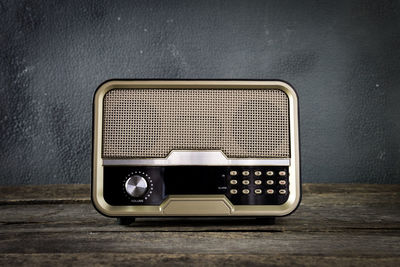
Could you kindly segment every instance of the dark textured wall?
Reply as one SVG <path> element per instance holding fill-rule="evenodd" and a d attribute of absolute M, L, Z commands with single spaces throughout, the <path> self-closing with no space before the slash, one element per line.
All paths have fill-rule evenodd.
<path fill-rule="evenodd" d="M 282 79 L 288 81 L 297 89 L 300 99 L 302 166 L 304 182 L 346 182 L 399 183 L 400 117 L 400 1 L 129 1 L 81 1 L 0 1 L 0 96 L 0 184 L 90 183 L 92 97 L 97 85 L 110 78 L 243 79 Z"/>

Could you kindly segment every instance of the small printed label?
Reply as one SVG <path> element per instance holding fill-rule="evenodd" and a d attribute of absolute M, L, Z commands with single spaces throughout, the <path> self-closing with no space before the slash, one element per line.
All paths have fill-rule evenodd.
<path fill-rule="evenodd" d="M 136 203 L 141 203 L 145 201 L 142 199 L 132 199 L 131 202 Z"/>

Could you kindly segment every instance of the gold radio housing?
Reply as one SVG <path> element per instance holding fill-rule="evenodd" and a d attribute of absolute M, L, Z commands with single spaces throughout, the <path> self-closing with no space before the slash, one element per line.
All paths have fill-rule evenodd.
<path fill-rule="evenodd" d="M 272 217 L 288 215 L 296 209 L 300 202 L 301 196 L 299 138 L 298 96 L 290 85 L 281 81 L 217 80 L 111 80 L 100 85 L 95 94 L 94 101 L 93 146 L 92 193 L 92 201 L 96 209 L 101 213 L 107 216 L 115 217 L 166 216 L 252 216 L 259 217 L 268 216 Z M 102 158 L 104 97 L 110 90 L 117 89 L 169 89 L 167 88 L 180 89 L 261 89 L 279 89 L 288 96 L 289 120 L 290 156 L 287 160 L 289 168 L 289 188 L 290 194 L 287 201 L 281 205 L 233 205 L 225 195 L 169 195 L 161 205 L 151 205 L 114 206 L 107 203 L 104 198 L 103 192 L 104 164 L 107 160 Z M 256 160 L 263 160 L 273 163 L 275 159 L 268 158 Z M 136 163 L 146 165 L 148 161 Z M 250 166 L 252 159 L 246 164 Z M 214 150 L 208 152 L 213 154 Z M 246 158 L 240 161 L 245 162 Z"/>

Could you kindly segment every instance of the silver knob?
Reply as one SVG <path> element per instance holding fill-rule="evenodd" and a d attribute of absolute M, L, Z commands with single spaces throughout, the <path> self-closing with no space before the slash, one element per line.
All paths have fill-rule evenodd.
<path fill-rule="evenodd" d="M 134 175 L 127 180 L 125 184 L 125 189 L 127 193 L 131 196 L 136 198 L 141 197 L 146 193 L 148 186 L 146 179 L 139 175 Z"/>

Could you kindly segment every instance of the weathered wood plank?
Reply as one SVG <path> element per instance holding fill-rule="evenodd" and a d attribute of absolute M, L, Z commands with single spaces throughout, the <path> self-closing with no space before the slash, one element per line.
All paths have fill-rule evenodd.
<path fill-rule="evenodd" d="M 53 253 L 49 254 L 45 253 L 35 254 L 0 254 L 0 265 L 5 266 L 56 266 L 60 265 L 75 266 L 108 266 L 112 265 L 117 266 L 217 266 L 323 266 L 378 266 L 382 267 L 389 266 L 397 266 L 400 261 L 400 257 L 392 256 L 384 256 L 380 257 L 372 256 L 362 256 L 338 257 L 334 256 L 314 255 L 310 256 L 285 254 L 283 253 L 263 255 L 245 254 L 206 254 L 196 253 L 190 254 L 176 253 L 172 254 L 158 253 L 135 253 L 132 251 L 128 253 Z"/>
<path fill-rule="evenodd" d="M 53 253 L 102 252 L 127 253 L 135 251 L 137 253 L 181 253 L 186 254 L 199 253 L 260 254 L 274 254 L 325 255 L 344 256 L 348 257 L 353 255 L 364 256 L 400 256 L 400 236 L 398 231 L 387 232 L 383 234 L 379 232 L 372 233 L 348 232 L 309 232 L 305 233 L 299 232 L 250 232 L 246 231 L 236 232 L 149 232 L 122 232 L 90 231 L 88 232 L 69 233 L 61 232 L 41 232 L 8 233 L 0 234 L 0 252 L 5 253 Z"/>
<path fill-rule="evenodd" d="M 0 265 L 38 265 L 63 264 L 107 265 L 111 262 L 120 265 L 209 265 L 260 265 L 270 264 L 280 266 L 286 265 L 343 266 L 365 265 L 396 266 L 400 261 L 400 192 L 398 185 L 357 185 L 359 189 L 351 190 L 350 185 L 306 185 L 302 204 L 292 216 L 277 219 L 276 225 L 264 225 L 252 219 L 197 218 L 143 218 L 127 227 L 117 225 L 114 219 L 102 216 L 96 212 L 89 202 L 90 189 L 88 185 L 28 187 L 0 187 Z"/>
<path fill-rule="evenodd" d="M 84 184 L 72 184 L 68 185 L 38 185 L 16 186 L 0 186 L 0 205 L 11 204 L 40 204 L 67 203 L 86 203 L 90 202 L 90 185 Z"/>
<path fill-rule="evenodd" d="M 40 225 L 42 226 L 36 231 L 52 231 L 57 228 L 64 227 L 64 231 L 71 227 L 70 231 L 84 231 L 94 228 L 105 227 L 107 231 L 154 231 L 188 231 L 251 230 L 272 229 L 282 231 L 345 231 L 349 229 L 364 229 L 389 230 L 398 229 L 400 224 L 400 193 L 387 193 L 383 198 L 381 194 L 332 194 L 305 194 L 302 203 L 297 211 L 290 216 L 277 219 L 277 224 L 272 226 L 263 225 L 253 220 L 245 219 L 212 219 L 202 218 L 195 220 L 188 218 L 147 218 L 141 219 L 130 227 L 122 227 L 115 225 L 115 220 L 102 216 L 95 211 L 91 204 L 15 205 L 0 205 L 0 219 L 1 231 L 30 231 Z"/>

